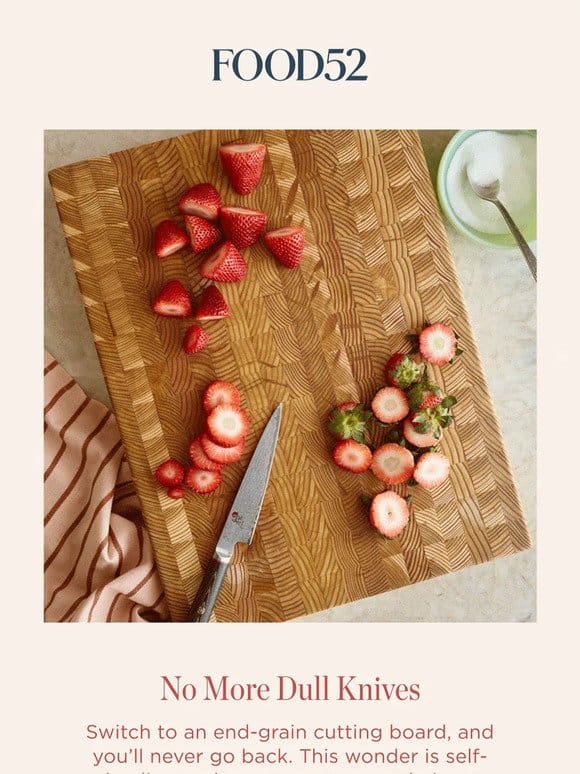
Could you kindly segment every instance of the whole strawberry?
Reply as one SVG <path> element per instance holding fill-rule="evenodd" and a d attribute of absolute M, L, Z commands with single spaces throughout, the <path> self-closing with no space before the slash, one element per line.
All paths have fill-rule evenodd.
<path fill-rule="evenodd" d="M 328 428 L 331 433 L 342 440 L 352 439 L 360 443 L 364 442 L 367 425 L 368 420 L 372 417 L 372 412 L 365 408 L 364 404 L 347 403 L 337 406 L 331 413 L 329 417 Z"/>
<path fill-rule="evenodd" d="M 388 385 L 405 389 L 423 379 L 425 368 L 424 364 L 419 364 L 413 361 L 408 355 L 398 352 L 390 357 L 385 367 L 385 377 Z"/>
<path fill-rule="evenodd" d="M 407 391 L 410 407 L 412 411 L 418 411 L 421 409 L 433 408 L 440 404 L 445 396 L 442 390 L 436 385 L 426 380 L 423 380 L 410 387 Z"/>
<path fill-rule="evenodd" d="M 413 431 L 417 433 L 433 436 L 437 441 L 441 436 L 441 431 L 453 423 L 452 407 L 457 402 L 455 396 L 445 396 L 441 389 L 427 381 L 423 381 L 407 390 L 411 411 L 410 417 Z"/>

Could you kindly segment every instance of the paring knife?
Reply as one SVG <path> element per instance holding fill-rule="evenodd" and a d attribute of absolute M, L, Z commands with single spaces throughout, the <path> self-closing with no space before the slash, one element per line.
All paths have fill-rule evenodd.
<path fill-rule="evenodd" d="M 208 622 L 214 608 L 232 556 L 237 543 L 251 543 L 258 520 L 268 482 L 276 448 L 282 413 L 282 404 L 279 404 L 270 418 L 260 437 L 236 495 L 221 533 L 211 561 L 204 575 L 197 593 L 189 611 L 187 620 L 191 622 Z"/>

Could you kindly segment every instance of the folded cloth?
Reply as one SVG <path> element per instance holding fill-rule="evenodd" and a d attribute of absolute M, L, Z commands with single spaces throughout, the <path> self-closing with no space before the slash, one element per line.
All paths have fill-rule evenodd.
<path fill-rule="evenodd" d="M 45 397 L 44 424 L 45 461 L 45 507 L 44 530 L 45 560 L 45 620 L 52 622 L 142 622 L 168 619 L 168 613 L 149 538 L 143 525 L 138 501 L 114 415 L 104 406 L 88 397 L 52 356 L 46 354 L 44 374 Z"/>

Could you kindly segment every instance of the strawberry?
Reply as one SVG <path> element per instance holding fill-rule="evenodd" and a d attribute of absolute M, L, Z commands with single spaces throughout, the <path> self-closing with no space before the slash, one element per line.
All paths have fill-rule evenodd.
<path fill-rule="evenodd" d="M 224 447 L 214 443 L 208 435 L 204 433 L 200 438 L 201 447 L 208 458 L 222 465 L 237 462 L 242 456 L 245 444 L 245 439 L 235 446 L 231 447 Z"/>
<path fill-rule="evenodd" d="M 451 410 L 452 406 L 457 402 L 455 396 L 444 396 L 439 388 L 432 386 L 424 390 L 419 389 L 421 385 L 416 385 L 409 392 L 410 403 L 412 412 L 411 420 L 416 431 L 422 434 L 431 434 L 438 440 L 441 436 L 442 430 L 451 425 L 454 420 Z M 435 401 L 440 398 L 439 403 Z"/>
<path fill-rule="evenodd" d="M 249 428 L 249 420 L 244 408 L 222 404 L 217 406 L 209 413 L 206 423 L 207 432 L 211 440 L 215 443 L 221 446 L 230 447 L 236 446 L 246 438 Z"/>
<path fill-rule="evenodd" d="M 152 310 L 159 315 L 169 317 L 186 317 L 191 314 L 192 308 L 189 296 L 184 286 L 178 280 L 174 280 L 167 283 L 161 290 L 152 303 Z"/>
<path fill-rule="evenodd" d="M 437 386 L 426 380 L 421 380 L 407 390 L 410 407 L 412 411 L 418 411 L 419 409 L 434 408 L 440 404 L 444 397 L 443 391 Z"/>
<path fill-rule="evenodd" d="M 337 466 L 345 470 L 358 474 L 366 471 L 370 467 L 372 459 L 372 453 L 369 447 L 352 439 L 347 439 L 340 442 L 336 445 L 333 451 L 333 459 Z"/>
<path fill-rule="evenodd" d="M 177 487 L 172 487 L 167 490 L 167 494 L 170 498 L 175 499 L 180 499 L 184 498 L 185 494 L 184 489 L 180 486 L 175 486 Z"/>
<path fill-rule="evenodd" d="M 372 472 L 379 480 L 388 485 L 394 485 L 403 483 L 409 479 L 413 475 L 414 461 L 413 455 L 408 449 L 395 443 L 388 443 L 381 446 L 374 451 L 371 467 Z"/>
<path fill-rule="evenodd" d="M 221 240 L 221 234 L 217 228 L 209 221 L 196 215 L 185 215 L 184 220 L 193 251 L 197 253 L 202 251 L 214 245 Z"/>
<path fill-rule="evenodd" d="M 419 347 L 421 354 L 426 361 L 435 365 L 442 365 L 448 363 L 455 357 L 457 345 L 457 339 L 453 330 L 448 326 L 441 323 L 438 323 L 424 328 L 419 335 Z"/>
<path fill-rule="evenodd" d="M 385 387 L 378 391 L 372 401 L 371 406 L 373 413 L 378 420 L 387 424 L 392 424 L 397 422 L 404 418 L 409 412 L 409 402 L 406 394 L 400 389 L 396 387 Z"/>
<path fill-rule="evenodd" d="M 186 246 L 189 242 L 188 235 L 172 221 L 167 219 L 160 222 L 155 229 L 154 239 L 155 251 L 158 258 L 165 258 L 177 252 Z"/>
<path fill-rule="evenodd" d="M 198 325 L 194 324 L 186 331 L 183 342 L 183 350 L 188 354 L 194 354 L 206 348 L 209 342 L 209 335 Z"/>
<path fill-rule="evenodd" d="M 169 487 L 178 486 L 183 481 L 185 473 L 185 468 L 178 460 L 172 459 L 168 459 L 159 465 L 154 473 L 157 480 L 162 486 Z"/>
<path fill-rule="evenodd" d="M 206 413 L 210 413 L 217 405 L 225 404 L 237 407 L 241 405 L 241 396 L 239 391 L 235 385 L 229 382 L 217 380 L 210 383 L 206 388 L 203 394 L 203 407 Z"/>
<path fill-rule="evenodd" d="M 221 205 L 221 199 L 219 194 L 215 187 L 209 183 L 200 183 L 187 190 L 181 197 L 179 201 L 179 208 L 184 214 L 193 215 L 210 220 L 216 220 L 218 216 Z"/>
<path fill-rule="evenodd" d="M 449 477 L 450 462 L 446 456 L 437 452 L 427 452 L 422 454 L 417 463 L 413 474 L 416 482 L 425 489 L 434 489 L 444 482 Z"/>
<path fill-rule="evenodd" d="M 238 194 L 247 195 L 256 187 L 260 179 L 266 154 L 266 146 L 262 144 L 245 144 L 233 142 L 225 144 L 220 147 L 220 160 L 232 186 Z"/>
<path fill-rule="evenodd" d="M 227 206 L 221 208 L 220 219 L 221 226 L 226 239 L 229 240 L 240 250 L 250 246 L 257 242 L 266 225 L 267 219 L 267 215 L 260 211 L 234 206 Z"/>
<path fill-rule="evenodd" d="M 296 226 L 292 226 L 279 229 L 265 233 L 264 240 L 269 250 L 280 263 L 288 268 L 296 268 L 300 263 L 304 249 L 305 239 L 304 228 Z"/>
<path fill-rule="evenodd" d="M 336 408 L 337 410 L 342 411 L 348 411 L 353 409 L 357 407 L 358 404 L 354 402 L 344 402 L 346 403 L 339 404 Z"/>
<path fill-rule="evenodd" d="M 205 453 L 201 445 L 200 438 L 193 438 L 190 443 L 189 448 L 189 454 L 194 466 L 199 469 L 210 471 L 221 471 L 222 465 L 209 458 Z"/>
<path fill-rule="evenodd" d="M 408 355 L 398 352 L 390 357 L 385 367 L 385 378 L 388 385 L 405 389 L 421 379 L 424 373 L 424 365 L 415 363 Z"/>
<path fill-rule="evenodd" d="M 247 265 L 244 259 L 232 242 L 227 241 L 222 244 L 202 261 L 199 268 L 200 274 L 204 278 L 216 281 L 227 282 L 239 282 L 245 277 L 247 270 Z"/>
<path fill-rule="evenodd" d="M 194 315 L 195 319 L 200 321 L 205 320 L 214 320 L 224 318 L 230 316 L 230 310 L 220 290 L 215 285 L 211 285 L 204 290 L 199 304 Z"/>
<path fill-rule="evenodd" d="M 196 493 L 203 494 L 207 494 L 216 490 L 219 486 L 221 482 L 221 473 L 218 471 L 210 471 L 199 469 L 193 466 L 187 470 L 185 481 L 186 486 Z"/>
<path fill-rule="evenodd" d="M 418 448 L 425 448 L 434 446 L 438 443 L 438 439 L 431 433 L 420 433 L 414 425 L 411 418 L 406 418 L 403 424 L 403 433 L 406 440 L 411 444 Z"/>
<path fill-rule="evenodd" d="M 359 442 L 365 441 L 365 434 L 367 423 L 373 413 L 364 408 L 364 404 L 357 404 L 353 402 L 349 402 L 341 404 L 334 409 L 329 416 L 328 429 L 334 435 L 343 440 L 352 439 Z"/>
<path fill-rule="evenodd" d="M 393 491 L 385 491 L 375 496 L 371 502 L 370 511 L 370 521 L 372 525 L 379 533 L 388 538 L 394 538 L 399 536 L 403 531 L 407 525 L 409 520 L 409 508 L 407 502 L 403 498 Z"/>

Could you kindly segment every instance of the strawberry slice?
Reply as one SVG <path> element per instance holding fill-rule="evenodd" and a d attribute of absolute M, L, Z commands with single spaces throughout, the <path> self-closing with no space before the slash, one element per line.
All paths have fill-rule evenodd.
<path fill-rule="evenodd" d="M 449 477 L 450 464 L 449 459 L 443 454 L 436 452 L 425 452 L 419 459 L 415 467 L 413 476 L 416 482 L 425 489 L 434 489 L 444 482 Z"/>
<path fill-rule="evenodd" d="M 199 268 L 200 275 L 207 279 L 223 282 L 239 282 L 245 277 L 247 270 L 247 265 L 244 259 L 238 250 L 232 242 L 226 241 L 202 261 Z"/>
<path fill-rule="evenodd" d="M 385 367 L 385 378 L 388 385 L 405 389 L 422 379 L 425 367 L 424 365 L 415 363 L 408 355 L 399 352 L 390 357 Z"/>
<path fill-rule="evenodd" d="M 172 459 L 168 459 L 159 465 L 155 472 L 155 476 L 158 482 L 163 486 L 168 487 L 177 486 L 182 483 L 185 473 L 185 468 L 178 460 Z"/>
<path fill-rule="evenodd" d="M 245 446 L 245 439 L 235 446 L 229 447 L 224 447 L 214 443 L 208 435 L 204 433 L 199 439 L 203 450 L 207 457 L 212 460 L 221 465 L 229 464 L 240 460 Z"/>
<path fill-rule="evenodd" d="M 403 434 L 406 440 L 413 445 L 419 448 L 425 448 L 434 446 L 438 443 L 438 439 L 431 433 L 420 433 L 413 423 L 411 418 L 406 418 L 403 424 Z"/>
<path fill-rule="evenodd" d="M 372 459 L 372 453 L 369 447 L 352 439 L 348 439 L 342 441 L 336 445 L 333 451 L 333 459 L 336 465 L 345 470 L 358 474 L 366 471 L 370 467 Z"/>
<path fill-rule="evenodd" d="M 194 324 L 186 331 L 183 342 L 183 350 L 188 354 L 194 354 L 203 350 L 206 348 L 209 342 L 209 337 L 206 331 L 198 325 Z"/>
<path fill-rule="evenodd" d="M 406 394 L 400 389 L 396 387 L 385 387 L 378 391 L 372 401 L 371 406 L 373 412 L 376 418 L 380 421 L 387 424 L 395 423 L 403 419 L 409 413 L 409 402 Z"/>
<path fill-rule="evenodd" d="M 175 486 L 177 487 L 172 487 L 167 490 L 167 494 L 170 498 L 175 499 L 180 499 L 184 498 L 185 494 L 184 489 L 180 486 Z"/>
<path fill-rule="evenodd" d="M 374 451 L 371 467 L 372 472 L 379 480 L 388 485 L 394 485 L 403 483 L 412 477 L 414 466 L 414 458 L 410 451 L 406 448 L 395 443 L 388 443 L 381 446 Z"/>
<path fill-rule="evenodd" d="M 187 231 L 188 232 L 192 248 L 197 253 L 211 247 L 221 240 L 221 234 L 214 224 L 209 221 L 196 215 L 185 215 L 184 219 Z"/>
<path fill-rule="evenodd" d="M 194 315 L 195 319 L 200 321 L 209 320 L 216 320 L 230 316 L 230 310 L 220 290 L 216 286 L 212 285 L 204 290 L 199 304 Z"/>
<path fill-rule="evenodd" d="M 221 483 L 221 473 L 218 471 L 210 471 L 199 469 L 193 466 L 187 470 L 185 481 L 186 486 L 196 493 L 203 494 L 207 494 L 216 490 Z"/>
<path fill-rule="evenodd" d="M 184 214 L 197 216 L 205 219 L 216 220 L 218 216 L 221 205 L 221 199 L 219 194 L 215 187 L 209 183 L 200 183 L 187 190 L 179 200 L 179 208 Z"/>
<path fill-rule="evenodd" d="M 212 441 L 220 446 L 231 447 L 236 446 L 242 442 L 246 438 L 249 428 L 249 420 L 244 408 L 222 404 L 215 407 L 210 413 L 207 418 L 207 432 Z"/>
<path fill-rule="evenodd" d="M 305 233 L 302 227 L 294 226 L 282 228 L 265 233 L 264 240 L 269 250 L 280 263 L 288 268 L 295 268 L 299 265 L 302 258 L 305 242 Z"/>
<path fill-rule="evenodd" d="M 391 491 L 386 491 L 375 496 L 371 502 L 370 511 L 370 521 L 374 528 L 381 534 L 386 537 L 391 539 L 399 536 L 403 531 L 407 525 L 409 520 L 409 508 L 407 502 L 395 492 Z"/>
<path fill-rule="evenodd" d="M 186 289 L 180 281 L 174 280 L 165 285 L 154 300 L 152 304 L 153 311 L 159 315 L 169 317 L 186 317 L 191 314 L 192 308 L 190 299 Z"/>
<path fill-rule="evenodd" d="M 188 235 L 171 220 L 167 219 L 160 222 L 155 229 L 154 242 L 156 254 L 158 258 L 165 258 L 177 252 L 186 246 L 189 242 Z"/>
<path fill-rule="evenodd" d="M 241 396 L 239 390 L 234 384 L 225 381 L 215 380 L 207 386 L 203 394 L 203 407 L 206 413 L 210 413 L 217 405 L 225 404 L 237 407 L 241 405 Z"/>
<path fill-rule="evenodd" d="M 201 470 L 214 471 L 221 471 L 222 465 L 209 458 L 205 453 L 201 445 L 200 438 L 198 437 L 191 440 L 189 447 L 189 454 L 194 466 Z"/>
<path fill-rule="evenodd" d="M 220 147 L 220 160 L 232 186 L 238 194 L 247 195 L 257 186 L 261 177 L 266 151 L 266 145 L 256 143 L 246 144 L 233 142 L 225 144 Z"/>
<path fill-rule="evenodd" d="M 448 326 L 442 323 L 438 323 L 427 327 L 419 334 L 419 346 L 421 354 L 426 361 L 435 365 L 442 365 L 448 363 L 455 357 L 457 345 L 457 339 L 453 330 Z"/>
<path fill-rule="evenodd" d="M 260 211 L 234 206 L 226 206 L 221 208 L 220 219 L 221 226 L 226 239 L 229 240 L 240 250 L 250 246 L 257 242 L 265 227 L 267 222 L 267 215 Z"/>

